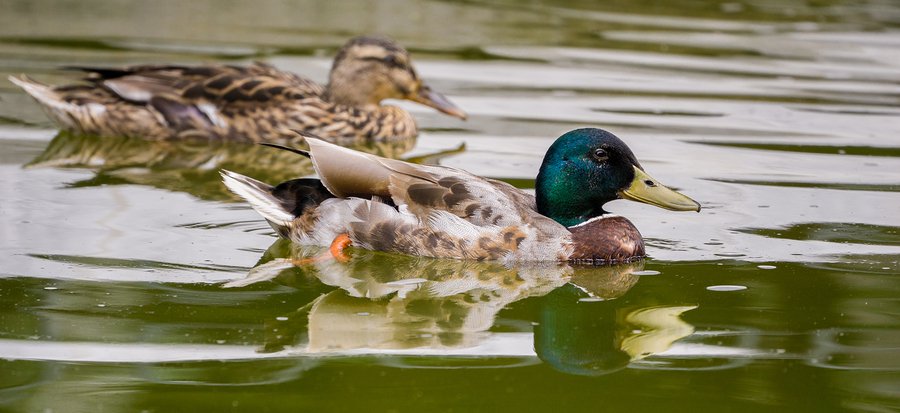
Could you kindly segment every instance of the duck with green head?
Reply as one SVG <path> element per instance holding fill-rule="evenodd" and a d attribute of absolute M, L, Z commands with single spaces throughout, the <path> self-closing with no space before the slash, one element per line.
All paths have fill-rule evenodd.
<path fill-rule="evenodd" d="M 629 148 L 616 136 L 600 129 L 586 128 L 571 131 L 558 138 L 548 151 L 538 174 L 534 196 L 501 181 L 480 177 L 458 169 L 440 166 L 411 164 L 354 151 L 308 137 L 309 151 L 295 151 L 311 158 L 320 179 L 297 179 L 273 186 L 224 170 L 223 179 L 227 187 L 248 201 L 281 235 L 299 243 L 332 246 L 336 240 L 348 240 L 355 247 L 429 257 L 507 261 L 565 261 L 583 263 L 608 263 L 628 261 L 645 256 L 643 240 L 635 227 L 624 217 L 607 214 L 602 205 L 616 199 L 628 199 L 678 211 L 700 211 L 700 204 L 660 184 L 644 171 Z"/>

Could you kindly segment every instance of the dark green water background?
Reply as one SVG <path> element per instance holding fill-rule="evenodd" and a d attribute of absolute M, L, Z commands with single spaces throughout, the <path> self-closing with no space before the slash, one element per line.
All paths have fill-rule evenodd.
<path fill-rule="evenodd" d="M 900 4 L 893 1 L 414 1 L 0 1 L 0 223 L 0 411 L 31 412 L 319 411 L 426 412 L 760 412 L 900 412 Z M 290 258 L 318 253 L 279 242 L 258 215 L 230 195 L 218 181 L 218 168 L 237 170 L 272 182 L 311 173 L 309 165 L 266 148 L 198 143 L 165 144 L 59 135 L 37 105 L 4 78 L 22 72 L 52 84 L 74 79 L 63 65 L 112 65 L 149 62 L 247 62 L 256 58 L 324 81 L 333 52 L 350 36 L 366 33 L 388 34 L 410 48 L 421 76 L 471 114 L 465 123 L 408 103 L 424 131 L 406 158 L 459 167 L 530 189 L 545 149 L 559 133 L 581 126 L 603 126 L 626 140 L 651 175 L 704 203 L 701 214 L 672 213 L 620 200 L 608 208 L 633 220 L 647 239 L 651 259 L 637 266 L 612 268 L 516 267 L 422 259 L 354 251 L 352 261 L 291 268 Z M 398 157 L 409 147 L 369 148 Z"/>

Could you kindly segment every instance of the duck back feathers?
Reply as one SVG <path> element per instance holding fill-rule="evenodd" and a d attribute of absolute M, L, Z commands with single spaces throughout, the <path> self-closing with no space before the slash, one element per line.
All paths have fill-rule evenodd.
<path fill-rule="evenodd" d="M 226 183 L 231 190 L 243 197 L 281 233 L 289 232 L 291 240 L 327 246 L 339 233 L 347 233 L 357 247 L 416 255 L 449 258 L 516 261 L 565 261 L 572 252 L 570 234 L 566 228 L 539 214 L 533 209 L 534 201 L 532 197 L 505 183 L 481 178 L 453 168 L 411 164 L 364 154 L 314 139 L 308 139 L 311 156 L 323 186 L 334 198 L 326 197 L 314 208 L 307 207 L 298 216 L 296 208 L 289 210 L 285 199 L 296 199 L 297 187 L 276 195 L 273 187 L 260 185 L 249 178 L 229 172 L 222 173 Z"/>

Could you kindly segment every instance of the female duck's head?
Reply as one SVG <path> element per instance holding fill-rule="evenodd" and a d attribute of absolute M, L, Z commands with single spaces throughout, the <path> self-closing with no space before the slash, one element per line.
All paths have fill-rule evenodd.
<path fill-rule="evenodd" d="M 645 172 L 628 146 L 612 133 L 597 128 L 585 128 L 571 131 L 559 137 L 546 153 L 536 181 L 536 193 L 538 212 L 568 227 L 579 224 L 594 217 L 604 214 L 603 204 L 616 199 L 628 199 L 678 211 L 700 211 L 700 205 L 695 201 L 662 185 Z"/>
<path fill-rule="evenodd" d="M 441 94 L 433 90 L 421 80 L 413 67 L 409 52 L 389 38 L 378 36 L 361 36 L 352 39 L 343 46 L 336 56 L 330 73 L 327 93 L 329 100 L 335 103 L 357 107 L 367 107 L 378 106 L 384 99 L 405 99 L 429 106 L 449 115 L 466 120 L 466 114 Z"/>

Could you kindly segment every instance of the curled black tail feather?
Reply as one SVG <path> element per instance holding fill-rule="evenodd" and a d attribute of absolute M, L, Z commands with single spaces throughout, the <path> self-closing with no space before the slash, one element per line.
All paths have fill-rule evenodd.
<path fill-rule="evenodd" d="M 265 146 L 266 146 L 283 150 L 299 154 L 308 158 L 312 157 L 308 151 L 294 148 L 277 144 L 263 142 L 259 144 Z"/>
<path fill-rule="evenodd" d="M 309 151 L 294 148 L 282 145 L 264 142 L 259 144 L 266 146 L 284 150 L 299 154 L 308 158 L 311 158 L 311 155 Z M 290 129 L 290 131 L 304 138 L 313 138 L 321 140 L 328 141 L 328 140 L 321 137 L 312 133 L 298 129 Z"/>

